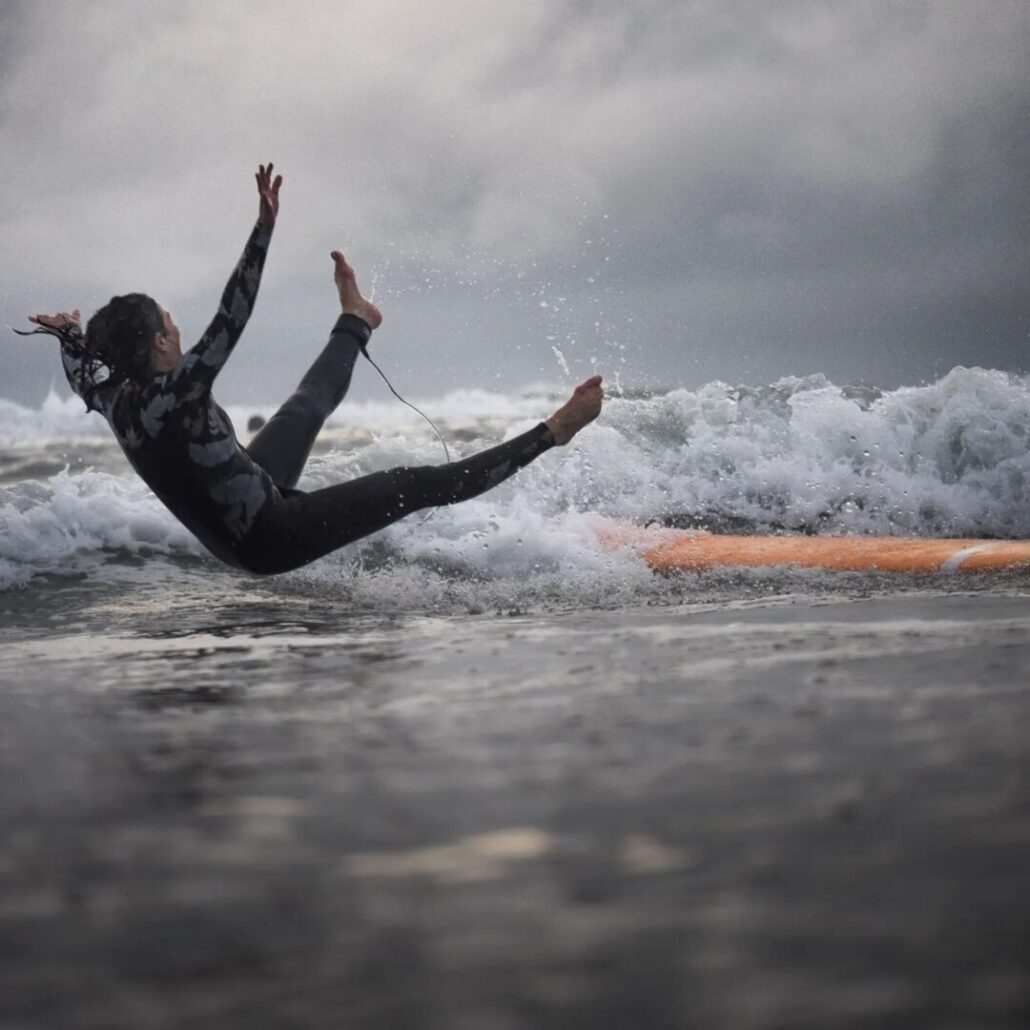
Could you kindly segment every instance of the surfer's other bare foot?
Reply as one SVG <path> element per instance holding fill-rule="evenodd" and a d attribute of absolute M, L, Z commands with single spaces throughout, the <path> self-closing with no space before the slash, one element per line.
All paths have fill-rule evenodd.
<path fill-rule="evenodd" d="M 339 295 L 343 313 L 353 314 L 362 319 L 373 329 L 378 328 L 382 321 L 382 314 L 374 304 L 362 296 L 357 285 L 354 271 L 341 252 L 334 250 L 331 255 L 335 265 L 334 279 Z"/>
<path fill-rule="evenodd" d="M 581 429 L 598 417 L 601 410 L 604 395 L 601 375 L 595 375 L 576 387 L 570 399 L 544 423 L 554 436 L 556 444 L 561 445 L 568 443 Z"/>

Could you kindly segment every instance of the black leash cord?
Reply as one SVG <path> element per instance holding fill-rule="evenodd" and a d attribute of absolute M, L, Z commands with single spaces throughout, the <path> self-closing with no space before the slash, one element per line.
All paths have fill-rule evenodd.
<path fill-rule="evenodd" d="M 431 419 L 420 409 L 403 398 L 394 388 L 385 374 L 368 354 L 366 347 L 362 344 L 361 351 L 386 384 L 391 393 L 404 404 L 416 412 L 431 428 L 443 446 L 447 463 L 451 461 L 447 445 L 441 433 Z"/>
<path fill-rule="evenodd" d="M 361 351 L 386 384 L 391 393 L 399 400 L 418 414 L 431 428 L 436 435 L 443 447 L 447 463 L 451 460 L 447 444 L 439 430 L 430 418 L 420 409 L 403 398 L 394 388 L 384 373 L 369 355 L 365 345 L 361 345 Z M 435 507 L 417 524 L 422 525 L 435 514 Z"/>

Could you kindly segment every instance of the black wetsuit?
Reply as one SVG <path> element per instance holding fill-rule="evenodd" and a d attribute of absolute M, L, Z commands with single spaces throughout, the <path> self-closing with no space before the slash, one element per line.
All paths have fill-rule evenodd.
<path fill-rule="evenodd" d="M 114 386 L 93 379 L 84 360 L 84 336 L 75 324 L 51 331 L 60 338 L 65 372 L 74 391 L 107 419 L 129 461 L 163 503 L 221 560 L 255 573 L 270 574 L 292 570 L 422 508 L 464 501 L 498 484 L 555 444 L 544 423 L 513 439 L 461 461 L 439 466 L 395 468 L 308 493 L 294 489 L 319 429 L 347 391 L 358 352 L 372 332 L 362 319 L 345 313 L 337 320 L 326 346 L 295 391 L 244 450 L 227 415 L 212 398 L 212 383 L 244 330 L 255 300 L 272 229 L 257 224 L 224 293 L 218 311 L 201 340 L 168 371 L 142 383 L 128 380 Z"/>

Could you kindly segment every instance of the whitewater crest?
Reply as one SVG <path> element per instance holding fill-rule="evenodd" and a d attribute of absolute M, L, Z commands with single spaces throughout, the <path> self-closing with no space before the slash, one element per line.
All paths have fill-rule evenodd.
<path fill-rule="evenodd" d="M 435 513 L 427 522 L 414 516 L 295 575 L 303 582 L 334 580 L 365 584 L 372 604 L 386 596 L 464 592 L 468 603 L 499 603 L 528 589 L 554 589 L 581 600 L 617 589 L 646 592 L 650 575 L 628 556 L 601 554 L 589 521 L 595 516 L 735 532 L 859 533 L 1008 538 L 1030 537 L 1030 384 L 1024 376 L 960 366 L 933 384 L 887 391 L 837 386 L 821 375 L 785 379 L 763 387 L 733 387 L 716 381 L 697 390 L 677 389 L 642 397 L 610 397 L 601 420 L 562 452 L 546 455 L 498 489 L 480 498 Z M 52 394 L 38 410 L 0 401 L 0 456 L 13 471 L 0 480 L 0 587 L 23 585 L 35 575 L 87 568 L 93 575 L 128 556 L 157 554 L 194 561 L 204 551 L 129 471 L 100 420 Z M 327 449 L 313 456 L 301 487 L 317 487 L 397 464 L 427 464 L 443 460 L 437 440 L 399 404 L 344 404 L 333 417 L 326 433 Z M 453 453 L 466 453 L 520 432 L 549 410 L 552 390 L 506 395 L 466 391 L 418 403 L 441 424 Z M 60 442 L 62 467 L 56 472 L 41 459 Z M 238 428 L 257 409 L 230 409 Z M 112 452 L 97 461 L 100 443 Z"/>

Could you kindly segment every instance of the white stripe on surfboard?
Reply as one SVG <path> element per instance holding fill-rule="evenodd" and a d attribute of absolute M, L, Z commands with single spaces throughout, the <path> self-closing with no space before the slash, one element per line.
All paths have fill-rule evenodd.
<path fill-rule="evenodd" d="M 992 541 L 982 544 L 965 548 L 957 552 L 945 561 L 941 567 L 941 571 L 950 572 L 960 571 L 962 563 L 967 559 L 977 554 L 994 549 L 995 544 Z"/>

